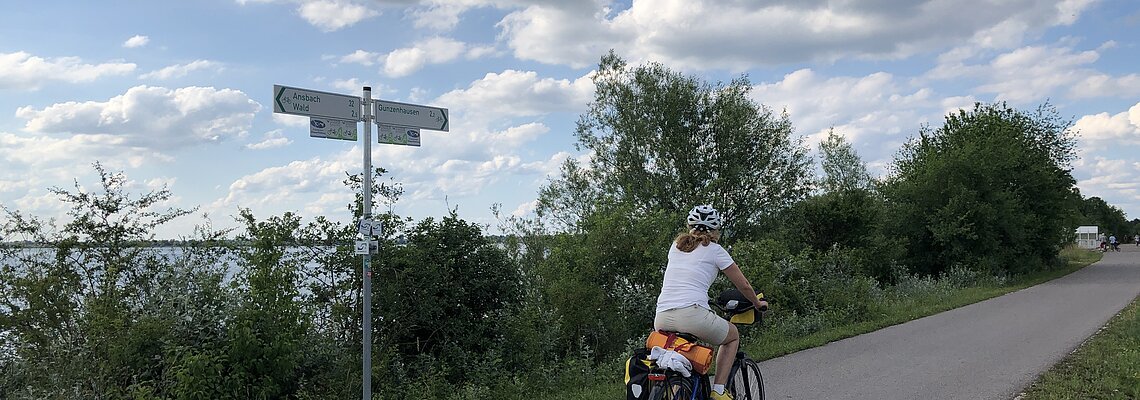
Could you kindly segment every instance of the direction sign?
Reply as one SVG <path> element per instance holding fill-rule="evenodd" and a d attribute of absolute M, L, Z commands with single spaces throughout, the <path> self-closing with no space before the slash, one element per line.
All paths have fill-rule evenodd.
<path fill-rule="evenodd" d="M 360 121 L 361 115 L 360 98 L 354 96 L 274 85 L 274 112 L 297 115 L 335 118 L 345 120 Z"/>
<path fill-rule="evenodd" d="M 416 128 L 401 127 L 388 125 L 378 125 L 378 143 L 385 144 L 392 144 L 413 146 L 420 147 L 420 129 Z"/>
<path fill-rule="evenodd" d="M 375 107 L 373 115 L 377 124 L 393 125 L 434 130 L 449 131 L 448 109 L 438 107 L 410 104 L 380 100 L 374 100 Z"/>

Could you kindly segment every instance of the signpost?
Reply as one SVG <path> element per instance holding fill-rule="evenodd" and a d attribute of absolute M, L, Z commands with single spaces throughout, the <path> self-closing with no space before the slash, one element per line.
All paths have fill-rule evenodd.
<path fill-rule="evenodd" d="M 409 104 L 389 101 L 375 100 L 375 114 L 376 124 L 401 126 L 443 131 L 449 131 L 448 109 L 438 107 Z"/>
<path fill-rule="evenodd" d="M 274 84 L 274 112 L 315 117 L 326 117 L 344 120 L 361 121 L 361 101 L 359 97 L 284 86 Z"/>
<path fill-rule="evenodd" d="M 354 253 L 363 256 L 362 269 L 362 306 L 363 310 L 362 365 L 363 383 L 362 394 L 363 400 L 371 400 L 371 368 L 372 322 L 371 310 L 372 288 L 371 256 L 379 245 L 373 238 L 382 234 L 382 227 L 379 221 L 372 220 L 371 201 L 371 128 L 374 113 L 379 133 L 379 143 L 420 146 L 420 129 L 449 131 L 448 109 L 443 108 L 377 100 L 371 99 L 371 87 L 363 86 L 363 97 L 274 85 L 274 113 L 310 116 L 310 136 L 346 140 L 357 140 L 357 122 L 364 121 L 363 160 L 363 190 L 362 218 L 358 223 L 358 232 L 363 239 L 354 242 Z"/>

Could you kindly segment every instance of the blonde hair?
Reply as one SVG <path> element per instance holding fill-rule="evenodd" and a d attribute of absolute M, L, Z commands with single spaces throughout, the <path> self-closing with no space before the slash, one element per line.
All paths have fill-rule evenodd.
<path fill-rule="evenodd" d="M 688 253 L 696 249 L 698 245 L 703 246 L 707 246 L 711 243 L 719 242 L 721 235 L 719 230 L 700 231 L 695 229 L 690 229 L 689 231 L 680 233 L 675 240 L 676 247 L 683 252 Z"/>

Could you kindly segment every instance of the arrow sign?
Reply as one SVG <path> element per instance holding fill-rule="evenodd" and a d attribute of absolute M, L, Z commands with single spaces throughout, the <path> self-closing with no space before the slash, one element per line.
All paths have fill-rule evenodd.
<path fill-rule="evenodd" d="M 360 121 L 361 115 L 360 98 L 354 96 L 303 89 L 278 85 L 274 85 L 274 112 L 287 114 L 334 118 L 343 120 Z"/>
<path fill-rule="evenodd" d="M 438 107 L 410 104 L 380 100 L 374 100 L 375 106 L 374 118 L 377 124 L 393 125 L 443 131 L 449 131 L 448 109 Z"/>

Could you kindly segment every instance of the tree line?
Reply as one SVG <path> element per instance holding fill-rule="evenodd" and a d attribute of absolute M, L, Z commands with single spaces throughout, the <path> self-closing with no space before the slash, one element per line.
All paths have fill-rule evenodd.
<path fill-rule="evenodd" d="M 790 116 L 753 102 L 747 77 L 713 84 L 654 63 L 632 66 L 612 53 L 601 58 L 595 79 L 595 97 L 576 125 L 577 150 L 591 153 L 588 161 L 566 160 L 558 177 L 541 187 L 534 217 L 500 217 L 500 237 L 452 213 L 417 221 L 389 213 L 371 216 L 388 226 L 373 262 L 373 381 L 377 398 L 512 398 L 503 394 L 556 388 L 628 352 L 649 333 L 668 246 L 682 227 L 684 213 L 695 204 L 712 203 L 725 215 L 724 241 L 750 280 L 773 301 L 772 327 L 806 335 L 828 325 L 859 322 L 883 289 L 920 279 L 952 279 L 962 284 L 1056 268 L 1059 249 L 1072 243 L 1075 226 L 1089 223 L 1134 232 L 1139 224 L 1099 198 L 1083 198 L 1071 174 L 1077 146 L 1071 124 L 1047 104 L 1027 112 L 996 102 L 950 113 L 940 126 L 922 126 L 897 153 L 886 177 L 875 178 L 845 137 L 833 131 L 818 147 L 820 175 L 810 149 L 795 133 Z M 96 164 L 100 190 L 51 189 L 70 210 L 64 226 L 4 206 L 2 238 L 50 245 L 39 250 L 7 245 L 0 252 L 0 399 L 114 398 L 147 399 L 351 398 L 360 396 L 361 296 L 360 258 L 352 253 L 355 223 L 318 217 L 307 222 L 294 213 L 265 217 L 240 209 L 234 231 L 203 225 L 175 251 L 152 246 L 155 228 L 196 211 L 159 207 L 173 196 L 166 188 L 136 195 L 125 190 L 126 177 Z M 377 169 L 372 199 L 390 204 L 398 200 L 403 187 Z M 354 218 L 362 217 L 361 175 L 346 175 L 345 184 L 358 195 L 349 208 Z"/>

